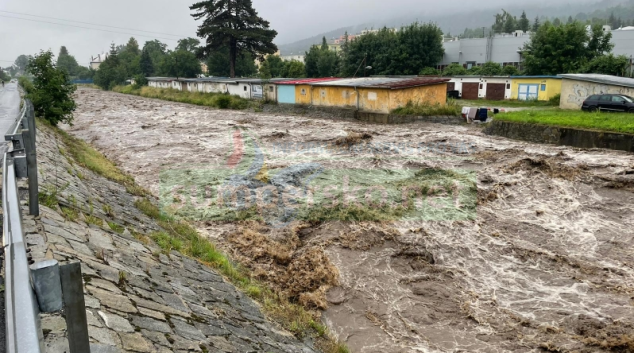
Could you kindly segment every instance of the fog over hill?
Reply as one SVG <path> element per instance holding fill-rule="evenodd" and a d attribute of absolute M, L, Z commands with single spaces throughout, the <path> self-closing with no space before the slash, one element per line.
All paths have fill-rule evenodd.
<path fill-rule="evenodd" d="M 359 23 L 358 17 L 349 19 L 347 23 L 340 24 L 349 26 L 340 27 L 336 29 L 322 32 L 307 38 L 278 45 L 283 55 L 302 54 L 309 49 L 311 45 L 320 43 L 324 36 L 329 39 L 348 33 L 353 34 L 358 33 L 364 29 L 387 27 L 400 27 L 417 21 L 422 22 L 436 22 L 446 34 L 459 35 L 467 28 L 489 27 L 493 24 L 495 14 L 501 12 L 502 8 L 519 17 L 524 9 L 532 23 L 537 16 L 545 18 L 574 16 L 581 12 L 590 13 L 597 10 L 601 10 L 621 4 L 634 5 L 634 0 L 605 0 L 601 1 L 593 0 L 560 1 L 554 0 L 521 4 L 507 1 L 482 1 L 477 4 L 467 5 L 463 2 L 453 2 L 453 7 L 459 7 L 459 10 L 438 9 L 430 10 L 429 6 L 418 6 L 414 4 L 408 8 L 403 8 L 403 12 L 410 11 L 409 15 L 395 16 L 387 18 L 371 20 Z M 280 39 L 289 37 L 281 32 Z"/>

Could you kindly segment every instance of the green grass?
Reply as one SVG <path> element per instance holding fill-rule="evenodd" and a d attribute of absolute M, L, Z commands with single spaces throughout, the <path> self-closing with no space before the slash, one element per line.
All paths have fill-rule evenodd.
<path fill-rule="evenodd" d="M 534 110 L 503 113 L 496 115 L 495 119 L 497 120 L 517 122 L 558 126 L 625 133 L 634 134 L 634 114 L 622 113 L 587 112 L 566 110 L 555 109 L 551 110 Z"/>
<path fill-rule="evenodd" d="M 72 208 L 65 207 L 61 207 L 62 214 L 65 219 L 69 221 L 74 222 L 77 220 L 79 215 L 76 209 Z"/>
<path fill-rule="evenodd" d="M 39 203 L 49 208 L 54 208 L 58 203 L 57 197 L 58 193 L 57 188 L 46 185 L 43 185 L 40 190 L 38 196 Z"/>
<path fill-rule="evenodd" d="M 481 99 L 477 100 L 461 100 L 457 102 L 461 106 L 467 106 L 478 107 L 482 106 L 487 107 L 518 107 L 535 108 L 554 107 L 559 106 L 559 102 L 555 99 L 549 101 L 527 100 L 518 100 L 514 99 L 506 100 L 492 100 Z"/>
<path fill-rule="evenodd" d="M 123 233 L 125 229 L 124 227 L 113 222 L 108 222 L 108 226 L 115 232 L 121 234 Z"/>
<path fill-rule="evenodd" d="M 397 108 L 392 111 L 392 114 L 408 116 L 456 116 L 461 114 L 461 106 L 459 106 L 455 100 L 450 100 L 444 105 L 439 104 L 433 105 L 413 102 L 409 101 L 405 106 Z"/>
<path fill-rule="evenodd" d="M 153 98 L 184 103 L 213 107 L 223 109 L 243 110 L 259 104 L 243 98 L 226 94 L 216 93 L 187 92 L 171 89 L 165 89 L 149 87 L 145 86 L 137 89 L 133 86 L 117 86 L 112 89 L 115 92 L 140 96 L 148 98 Z"/>

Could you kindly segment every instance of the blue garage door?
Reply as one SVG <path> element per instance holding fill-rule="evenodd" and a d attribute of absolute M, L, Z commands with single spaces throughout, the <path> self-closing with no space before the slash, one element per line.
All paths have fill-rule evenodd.
<path fill-rule="evenodd" d="M 278 102 L 280 103 L 295 104 L 295 85 L 278 85 Z"/>
<path fill-rule="evenodd" d="M 537 84 L 521 84 L 519 85 L 518 94 L 518 100 L 537 100 L 538 98 L 538 93 L 539 85 Z"/>

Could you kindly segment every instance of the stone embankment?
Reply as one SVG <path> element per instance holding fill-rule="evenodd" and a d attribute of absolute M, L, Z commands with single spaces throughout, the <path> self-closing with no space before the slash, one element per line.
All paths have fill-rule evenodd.
<path fill-rule="evenodd" d="M 126 191 L 125 187 L 79 166 L 65 151 L 63 143 L 50 128 L 44 127 L 38 132 L 38 158 L 42 199 L 51 207 L 41 204 L 41 217 L 24 216 L 25 233 L 33 260 L 55 259 L 63 263 L 80 261 L 84 280 L 85 298 L 92 352 L 314 352 L 312 348 L 267 320 L 257 305 L 212 269 L 175 251 L 166 254 L 147 237 L 152 232 L 159 230 L 159 226 L 135 207 L 135 197 Z M 60 315 L 43 316 L 42 324 L 48 352 L 68 352 L 68 345 L 65 321 Z"/>

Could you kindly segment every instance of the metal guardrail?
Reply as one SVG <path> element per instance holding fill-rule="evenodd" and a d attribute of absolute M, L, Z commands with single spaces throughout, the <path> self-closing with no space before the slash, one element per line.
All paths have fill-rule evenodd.
<path fill-rule="evenodd" d="M 39 211 L 37 196 L 37 173 L 35 157 L 35 132 L 34 113 L 31 102 L 25 99 L 19 117 L 11 126 L 4 139 L 13 142 L 4 156 L 3 167 L 2 193 L 3 217 L 3 242 L 5 257 L 5 303 L 6 325 L 6 341 L 7 353 L 40 353 L 45 351 L 40 319 L 38 302 L 31 283 L 31 274 L 27 257 L 27 247 L 24 238 L 20 205 L 17 182 L 16 178 L 29 176 L 29 203 L 30 213 L 37 215 Z"/>

